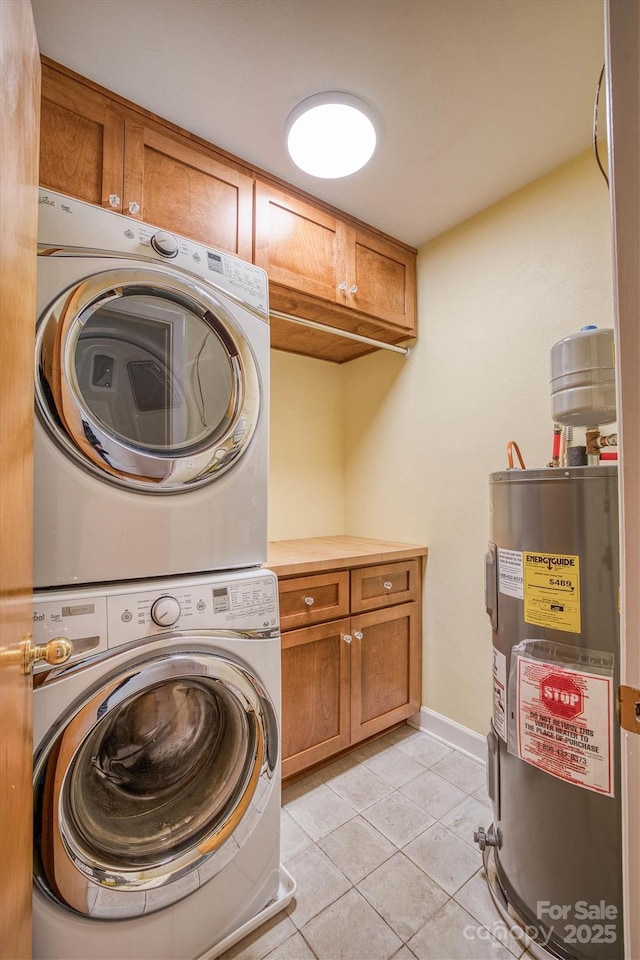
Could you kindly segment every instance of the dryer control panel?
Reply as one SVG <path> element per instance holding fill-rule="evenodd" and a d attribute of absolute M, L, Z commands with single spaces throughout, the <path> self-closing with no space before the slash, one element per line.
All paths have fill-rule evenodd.
<path fill-rule="evenodd" d="M 194 241 L 118 213 L 40 187 L 39 197 L 38 242 L 44 248 L 69 248 L 76 255 L 140 257 L 168 263 L 197 275 L 251 307 L 266 318 L 268 314 L 268 278 L 264 269 L 213 248 L 208 248 Z"/>
<path fill-rule="evenodd" d="M 70 662 L 77 662 L 102 651 L 172 631 L 181 634 L 191 631 L 232 631 L 240 633 L 264 633 L 271 636 L 279 631 L 277 578 L 270 571 L 258 569 L 219 577 L 189 577 L 150 581 L 132 591 L 130 585 L 116 584 L 109 586 L 81 588 L 75 591 L 43 591 L 35 594 L 33 609 L 33 634 L 35 643 L 42 644 L 57 636 L 64 636 L 74 644 L 74 651 Z M 45 664 L 34 666 L 34 672 L 50 668 Z"/>

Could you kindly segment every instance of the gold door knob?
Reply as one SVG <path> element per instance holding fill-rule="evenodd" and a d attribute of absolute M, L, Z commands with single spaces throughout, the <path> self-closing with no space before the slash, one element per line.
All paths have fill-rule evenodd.
<path fill-rule="evenodd" d="M 32 646 L 30 639 L 25 641 L 22 646 L 23 654 L 23 667 L 25 675 L 30 673 L 34 663 L 44 661 L 53 666 L 58 666 L 68 661 L 73 652 L 73 643 L 65 637 L 56 637 L 41 645 Z"/>

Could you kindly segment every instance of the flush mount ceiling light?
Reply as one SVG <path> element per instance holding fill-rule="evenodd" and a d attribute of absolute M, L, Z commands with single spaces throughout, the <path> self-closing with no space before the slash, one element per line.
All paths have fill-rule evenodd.
<path fill-rule="evenodd" d="M 320 178 L 333 179 L 347 176 L 362 168 L 370 160 L 376 145 L 376 132 L 368 108 L 357 98 L 349 94 L 332 92 L 317 94 L 305 99 L 292 111 L 287 120 L 285 132 L 288 151 L 295 164 L 305 172 Z"/>

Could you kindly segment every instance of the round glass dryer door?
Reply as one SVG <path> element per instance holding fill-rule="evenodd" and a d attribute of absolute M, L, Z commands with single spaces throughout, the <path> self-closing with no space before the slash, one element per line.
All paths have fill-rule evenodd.
<path fill-rule="evenodd" d="M 36 339 L 36 399 L 39 416 L 57 443 L 81 465 L 103 479 L 137 490 L 168 493 L 208 483 L 231 466 L 243 453 L 252 438 L 260 412 L 260 380 L 253 354 L 238 324 L 212 290 L 187 276 L 145 268 L 125 268 L 95 274 L 62 293 L 41 316 Z"/>
<path fill-rule="evenodd" d="M 278 751 L 278 729 L 274 706 L 259 682 L 242 665 L 219 653 L 172 653 L 132 666 L 90 694 L 54 732 L 36 758 L 34 778 L 34 877 L 45 893 L 77 912 L 95 918 L 122 919 L 148 913 L 181 899 L 221 870 L 252 833 L 274 785 Z"/>

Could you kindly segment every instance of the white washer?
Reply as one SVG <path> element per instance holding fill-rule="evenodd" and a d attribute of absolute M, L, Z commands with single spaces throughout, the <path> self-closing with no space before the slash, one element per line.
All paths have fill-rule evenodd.
<path fill-rule="evenodd" d="M 65 667 L 36 671 L 34 687 L 34 958 L 93 960 L 183 960 L 212 954 L 214 946 L 244 933 L 264 910 L 270 915 L 285 906 L 280 890 L 280 644 L 276 577 L 270 571 L 258 570 L 215 577 L 187 577 L 34 595 L 34 632 L 37 643 L 62 635 L 73 641 L 75 654 Z"/>
<path fill-rule="evenodd" d="M 40 190 L 37 312 L 34 537 L 34 584 L 38 588 L 240 568 L 261 564 L 266 559 L 268 460 L 269 339 L 267 277 L 263 269 L 122 215 L 49 191 Z"/>

